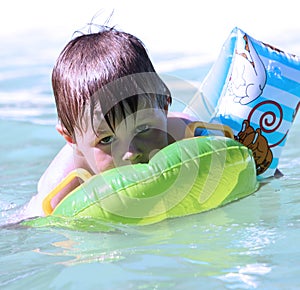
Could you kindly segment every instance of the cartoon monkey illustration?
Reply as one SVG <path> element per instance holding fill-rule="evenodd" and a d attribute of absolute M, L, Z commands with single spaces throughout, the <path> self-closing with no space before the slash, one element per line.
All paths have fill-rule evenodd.
<path fill-rule="evenodd" d="M 241 130 L 235 138 L 238 141 L 247 147 L 252 150 L 254 159 L 256 164 L 257 175 L 262 174 L 270 165 L 273 159 L 273 155 L 268 144 L 267 140 L 261 133 L 261 129 L 259 128 L 255 130 L 250 124 L 249 120 L 244 120 L 242 126 Z"/>

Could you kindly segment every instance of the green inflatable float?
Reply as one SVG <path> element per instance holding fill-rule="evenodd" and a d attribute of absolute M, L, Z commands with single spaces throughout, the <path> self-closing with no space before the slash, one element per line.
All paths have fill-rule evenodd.
<path fill-rule="evenodd" d="M 125 166 L 112 169 L 101 174 L 89 177 L 83 169 L 72 172 L 60 186 L 65 186 L 75 175 L 87 180 L 69 194 L 52 210 L 50 203 L 55 191 L 44 200 L 44 210 L 47 216 L 24 221 L 23 225 L 36 227 L 51 226 L 60 226 L 77 229 L 91 229 L 91 225 L 96 221 L 114 223 L 141 225 L 151 224 L 162 221 L 168 218 L 174 218 L 204 212 L 224 205 L 249 195 L 255 191 L 258 187 L 255 163 L 250 149 L 231 138 L 218 136 L 188 138 L 174 143 L 161 150 L 146 164 L 138 164 Z"/>

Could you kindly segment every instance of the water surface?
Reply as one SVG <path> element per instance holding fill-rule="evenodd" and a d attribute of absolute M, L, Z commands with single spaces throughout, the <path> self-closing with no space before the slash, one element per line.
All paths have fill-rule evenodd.
<path fill-rule="evenodd" d="M 300 129 L 300 120 L 298 116 L 289 134 L 279 167 L 285 173 L 283 178 L 265 180 L 255 194 L 239 201 L 206 213 L 165 221 L 154 225 L 140 227 L 116 225 L 109 225 L 110 232 L 91 233 L 52 228 L 39 229 L 10 226 L 1 228 L 0 255 L 0 289 L 9 289 L 188 289 L 296 289 L 300 287 L 300 251 L 297 242 L 300 238 L 300 199 L 299 195 L 300 177 L 299 139 Z M 40 53 L 34 56 L 31 49 L 25 50 L 15 47 L 3 52 L 0 58 L 4 60 L 0 65 L 0 129 L 1 133 L 0 152 L 0 224 L 5 225 L 14 213 L 18 211 L 36 192 L 36 185 L 40 176 L 58 150 L 63 144 L 63 139 L 55 132 L 56 115 L 50 83 L 51 70 L 55 59 L 53 51 L 59 51 L 61 46 L 51 46 L 46 49 L 42 44 L 42 49 L 52 53 L 46 54 Z M 164 73 L 175 78 L 189 80 L 194 84 L 202 80 L 212 63 L 198 64 L 191 68 L 176 67 L 185 57 L 181 55 L 174 55 L 168 59 L 163 55 L 155 55 L 155 62 L 169 61 L 170 70 L 165 69 Z M 190 88 L 182 87 L 182 81 L 174 82 L 174 96 L 191 94 Z"/>

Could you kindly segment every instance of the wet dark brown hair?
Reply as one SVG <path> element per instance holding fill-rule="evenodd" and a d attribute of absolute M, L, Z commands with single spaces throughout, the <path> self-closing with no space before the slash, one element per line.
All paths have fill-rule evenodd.
<path fill-rule="evenodd" d="M 109 126 L 113 130 L 118 122 L 126 116 L 125 107 L 130 109 L 133 113 L 137 110 L 139 97 L 145 97 L 163 109 L 171 102 L 171 96 L 167 87 L 157 74 L 150 60 L 143 44 L 139 39 L 132 35 L 124 32 L 119 31 L 114 28 L 102 27 L 98 33 L 85 34 L 77 37 L 68 43 L 59 56 L 53 70 L 52 77 L 52 83 L 56 104 L 59 121 L 68 135 L 75 138 L 74 129 L 77 128 L 82 129 L 82 120 L 87 109 L 90 109 L 91 117 L 93 121 L 94 108 L 99 104 L 102 112 Z"/>

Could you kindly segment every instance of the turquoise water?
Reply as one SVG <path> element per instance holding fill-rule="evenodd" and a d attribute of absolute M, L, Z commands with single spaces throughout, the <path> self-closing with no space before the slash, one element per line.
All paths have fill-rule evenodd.
<path fill-rule="evenodd" d="M 112 232 L 86 233 L 53 228 L 38 229 L 16 226 L 5 226 L 16 212 L 35 194 L 37 182 L 41 174 L 63 143 L 62 138 L 55 132 L 56 114 L 51 91 L 50 80 L 51 69 L 61 45 L 47 43 L 47 52 L 53 48 L 54 53 L 45 54 L 46 44 L 38 55 L 34 52 L 36 48 L 34 44 L 27 51 L 18 46 L 1 52 L 0 77 L 0 128 L 1 132 L 0 155 L 0 222 L 1 226 L 0 259 L 0 289 L 188 289 L 296 289 L 300 287 L 300 252 L 298 244 L 300 236 L 300 199 L 299 195 L 300 177 L 299 137 L 300 131 L 300 120 L 299 115 L 289 133 L 288 140 L 284 149 L 279 167 L 285 175 L 281 178 L 265 180 L 256 193 L 244 199 L 213 211 L 202 214 L 170 220 L 149 226 L 137 227 L 131 226 L 111 225 Z M 212 63 L 185 69 L 176 69 L 167 72 L 170 76 L 195 82 L 203 80 Z M 191 89 L 174 83 L 173 95 L 190 95 Z M 175 55 L 167 60 L 173 63 L 182 61 L 182 55 Z M 158 63 L 165 56 L 156 55 L 153 60 Z"/>

